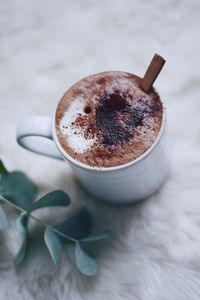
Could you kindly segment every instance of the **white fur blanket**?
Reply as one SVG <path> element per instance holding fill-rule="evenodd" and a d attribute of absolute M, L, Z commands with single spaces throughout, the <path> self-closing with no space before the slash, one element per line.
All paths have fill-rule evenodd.
<path fill-rule="evenodd" d="M 96 223 L 110 228 L 114 233 L 112 239 L 95 251 L 100 266 L 98 275 L 93 278 L 87 278 L 80 274 L 73 265 L 67 252 L 59 268 L 54 268 L 46 248 L 40 247 L 41 241 L 38 237 L 34 242 L 34 252 L 20 270 L 16 271 L 13 266 L 12 259 L 19 246 L 20 238 L 12 223 L 9 230 L 0 233 L 0 300 L 24 300 L 107 299 L 113 300 L 124 299 L 158 300 L 200 299 L 200 116 L 200 78 L 199 74 L 200 58 L 199 30 L 200 26 L 200 4 L 198 0 L 184 1 L 168 0 L 164 1 L 116 0 L 43 1 L 9 0 L 0 2 L 0 37 L 1 41 L 0 54 L 0 155 L 9 169 L 20 169 L 27 172 L 32 179 L 40 186 L 40 192 L 44 193 L 53 189 L 62 188 L 71 195 L 74 207 L 87 205 L 96 219 Z M 18 146 L 15 139 L 16 127 L 21 117 L 35 114 L 44 115 L 53 115 L 58 100 L 69 86 L 86 75 L 106 70 L 123 70 L 143 75 L 155 51 L 166 57 L 167 63 L 155 84 L 168 110 L 168 140 L 171 171 L 169 179 L 159 192 L 146 201 L 127 207 L 114 207 L 94 201 L 91 197 L 81 190 L 67 165 L 61 162 L 30 153 Z M 65 216 L 66 210 L 51 209 L 46 212 L 46 217 L 54 216 L 59 219 L 61 214 Z M 32 230 L 38 230 L 36 224 L 32 224 Z"/>

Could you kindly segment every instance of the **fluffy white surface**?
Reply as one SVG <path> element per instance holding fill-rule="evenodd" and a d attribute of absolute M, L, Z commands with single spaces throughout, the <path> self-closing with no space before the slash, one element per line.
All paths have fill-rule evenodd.
<path fill-rule="evenodd" d="M 145 299 L 187 300 L 200 298 L 200 120 L 200 79 L 199 75 L 200 53 L 199 31 L 200 27 L 200 4 L 199 0 L 183 1 L 150 1 L 132 0 L 120 1 L 112 0 L 46 1 L 9 0 L 0 2 L 0 35 L 1 39 L 0 56 L 0 76 L 1 80 L 0 117 L 1 126 L 0 155 L 9 169 L 21 169 L 27 172 L 40 187 L 41 194 L 56 188 L 62 188 L 70 194 L 73 200 L 73 208 L 86 204 L 96 217 L 96 222 L 114 230 L 113 238 L 96 252 L 100 267 L 98 275 L 94 278 L 85 278 L 73 266 L 67 253 L 63 258 L 62 264 L 57 270 L 53 266 L 46 249 L 39 247 L 41 242 L 38 238 L 33 245 L 37 245 L 32 256 L 18 272 L 13 268 L 12 259 L 17 250 L 20 239 L 18 233 L 14 229 L 1 233 L 0 256 L 0 299 L 31 300 L 36 299 L 45 300 L 84 299 L 91 300 Z M 86 75 L 107 70 L 125 70 L 142 76 L 154 52 L 162 54 L 168 61 L 155 86 L 158 90 L 168 110 L 168 136 L 171 171 L 169 179 L 159 192 L 146 201 L 127 207 L 112 207 L 95 201 L 79 187 L 67 164 L 30 153 L 18 146 L 15 140 L 16 127 L 22 117 L 35 114 L 52 116 L 58 100 L 69 86 Z M 46 212 L 46 218 L 53 214 L 56 218 L 66 215 L 66 209 Z M 34 223 L 32 230 L 38 230 Z"/>

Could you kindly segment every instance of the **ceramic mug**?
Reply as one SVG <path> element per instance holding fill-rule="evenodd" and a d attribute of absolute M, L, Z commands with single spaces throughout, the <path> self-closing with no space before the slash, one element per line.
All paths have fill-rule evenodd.
<path fill-rule="evenodd" d="M 17 129 L 17 142 L 23 147 L 34 152 L 38 153 L 59 159 L 64 160 L 70 164 L 80 182 L 89 192 L 99 199 L 115 204 L 122 204 L 134 202 L 146 198 L 155 192 L 164 182 L 168 174 L 168 162 L 166 154 L 166 111 L 164 108 L 161 127 L 157 138 L 148 150 L 136 159 L 128 163 L 117 166 L 104 168 L 92 167 L 74 159 L 62 148 L 57 137 L 55 127 L 55 116 L 53 119 L 48 117 L 38 116 L 29 117 L 22 120 Z"/>

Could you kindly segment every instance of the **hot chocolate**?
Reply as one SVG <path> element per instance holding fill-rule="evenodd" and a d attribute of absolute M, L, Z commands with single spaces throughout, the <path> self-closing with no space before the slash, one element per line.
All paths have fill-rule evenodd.
<path fill-rule="evenodd" d="M 71 87 L 63 96 L 57 108 L 55 124 L 57 137 L 60 144 L 64 150 L 75 159 L 87 165 L 95 167 L 112 167 L 127 163 L 134 160 L 143 154 L 154 142 L 159 132 L 162 123 L 163 109 L 162 103 L 159 96 L 156 91 L 152 88 L 148 94 L 142 91 L 140 87 L 141 79 L 133 74 L 122 72 L 105 72 L 86 77 Z"/>

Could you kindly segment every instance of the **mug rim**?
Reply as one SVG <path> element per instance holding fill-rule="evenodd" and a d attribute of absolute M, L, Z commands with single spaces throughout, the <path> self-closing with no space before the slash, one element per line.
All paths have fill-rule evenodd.
<path fill-rule="evenodd" d="M 166 109 L 163 105 L 163 110 L 161 126 L 158 134 L 155 140 L 151 145 L 145 152 L 135 159 L 127 163 L 115 166 L 109 167 L 101 167 L 91 166 L 83 163 L 75 159 L 66 152 L 61 145 L 58 139 L 55 128 L 56 128 L 56 119 L 54 114 L 54 116 L 52 132 L 53 134 L 53 139 L 58 149 L 61 153 L 64 159 L 81 168 L 87 170 L 104 172 L 115 171 L 129 167 L 138 163 L 148 156 L 157 145 L 162 137 L 165 130 L 166 125 L 167 115 Z"/>

